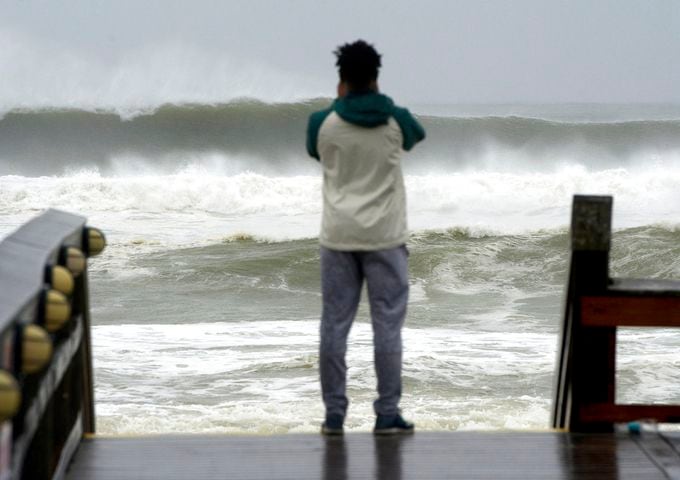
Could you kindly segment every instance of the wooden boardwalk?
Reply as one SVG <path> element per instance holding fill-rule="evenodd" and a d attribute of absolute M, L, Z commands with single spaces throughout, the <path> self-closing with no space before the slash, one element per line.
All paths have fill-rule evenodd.
<path fill-rule="evenodd" d="M 370 434 L 356 433 L 334 438 L 325 438 L 320 435 L 296 434 L 273 436 L 165 436 L 130 438 L 90 438 L 83 441 L 66 476 L 67 480 L 280 479 L 413 479 L 510 479 L 525 480 L 538 479 L 647 480 L 680 478 L 680 457 L 675 449 L 680 445 L 680 436 L 648 434 L 638 437 L 620 434 L 573 434 L 552 432 L 530 433 L 500 432 L 485 433 L 465 432 L 420 432 L 412 436 L 376 438 Z"/>

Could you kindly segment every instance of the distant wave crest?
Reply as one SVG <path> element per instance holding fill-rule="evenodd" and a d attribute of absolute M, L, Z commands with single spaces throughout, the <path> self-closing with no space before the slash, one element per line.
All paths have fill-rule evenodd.
<path fill-rule="evenodd" d="M 115 174 L 120 163 L 136 165 L 132 170 L 139 172 L 173 173 L 200 157 L 218 156 L 230 159 L 227 174 L 251 171 L 267 175 L 310 174 L 314 169 L 303 148 L 307 117 L 313 111 L 328 106 L 330 99 L 318 99 L 289 103 L 268 103 L 255 100 L 242 99 L 219 105 L 191 104 L 162 106 L 129 119 L 113 112 L 69 109 L 13 110 L 0 119 L 0 175 L 62 175 L 84 168 L 92 168 L 104 175 Z M 448 173 L 473 169 L 499 171 L 547 171 L 574 164 L 596 169 L 655 164 L 680 164 L 680 120 L 656 120 L 603 123 L 567 123 L 520 117 L 447 117 L 421 116 L 429 137 L 412 151 L 404 163 L 409 173 Z"/>

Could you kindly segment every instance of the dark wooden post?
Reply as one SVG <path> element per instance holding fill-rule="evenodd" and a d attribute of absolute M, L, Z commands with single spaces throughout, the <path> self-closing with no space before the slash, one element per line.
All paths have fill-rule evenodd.
<path fill-rule="evenodd" d="M 87 270 L 81 276 L 76 279 L 76 286 L 73 297 L 72 303 L 75 316 L 80 314 L 83 324 L 83 337 L 79 352 L 74 360 L 79 365 L 80 382 L 81 389 L 80 396 L 82 403 L 83 433 L 95 434 L 94 380 L 92 363 L 91 340 L 91 327 L 89 305 L 89 298 Z"/>
<path fill-rule="evenodd" d="M 571 235 L 571 262 L 563 328 L 557 367 L 556 383 L 553 410 L 553 428 L 568 428 L 573 431 L 611 431 L 612 423 L 582 423 L 579 413 L 583 405 L 595 403 L 613 403 L 615 399 L 615 351 L 616 327 L 584 328 L 581 324 L 580 298 L 584 295 L 597 295 L 606 291 L 609 281 L 608 267 L 611 231 L 612 198 L 607 196 L 575 196 L 573 201 Z"/>

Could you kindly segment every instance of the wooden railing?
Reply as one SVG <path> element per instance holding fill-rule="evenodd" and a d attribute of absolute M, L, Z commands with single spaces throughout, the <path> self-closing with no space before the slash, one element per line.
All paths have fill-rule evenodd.
<path fill-rule="evenodd" d="M 99 230 L 85 227 L 85 218 L 54 210 L 50 210 L 20 228 L 0 243 L 0 422 L 0 480 L 38 479 L 61 479 L 84 433 L 94 433 L 95 424 L 87 279 L 87 256 L 98 254 L 104 247 L 105 239 Z"/>
<path fill-rule="evenodd" d="M 578 432 L 613 431 L 614 424 L 643 419 L 653 419 L 659 422 L 680 422 L 680 405 L 624 405 L 616 404 L 616 327 L 680 327 L 680 281 L 611 279 L 608 271 L 611 236 L 612 198 L 603 196 L 575 196 L 573 202 L 571 236 L 571 259 L 564 319 L 558 357 L 552 421 L 553 428 L 563 428 Z"/>

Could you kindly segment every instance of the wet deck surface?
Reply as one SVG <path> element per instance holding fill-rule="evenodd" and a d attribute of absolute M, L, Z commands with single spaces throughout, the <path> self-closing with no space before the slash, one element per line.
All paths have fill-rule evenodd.
<path fill-rule="evenodd" d="M 348 434 L 343 438 L 325 438 L 319 435 L 241 436 L 169 436 L 130 438 L 96 438 L 83 441 L 67 474 L 67 480 L 160 480 L 189 479 L 195 480 L 220 479 L 350 479 L 377 478 L 394 480 L 407 479 L 591 479 L 596 480 L 614 479 L 649 480 L 675 478 L 680 471 L 680 458 L 676 449 L 680 443 L 679 436 L 650 437 L 649 441 L 624 435 L 585 435 L 550 432 L 540 433 L 419 432 L 412 436 L 377 438 L 367 433 Z"/>

